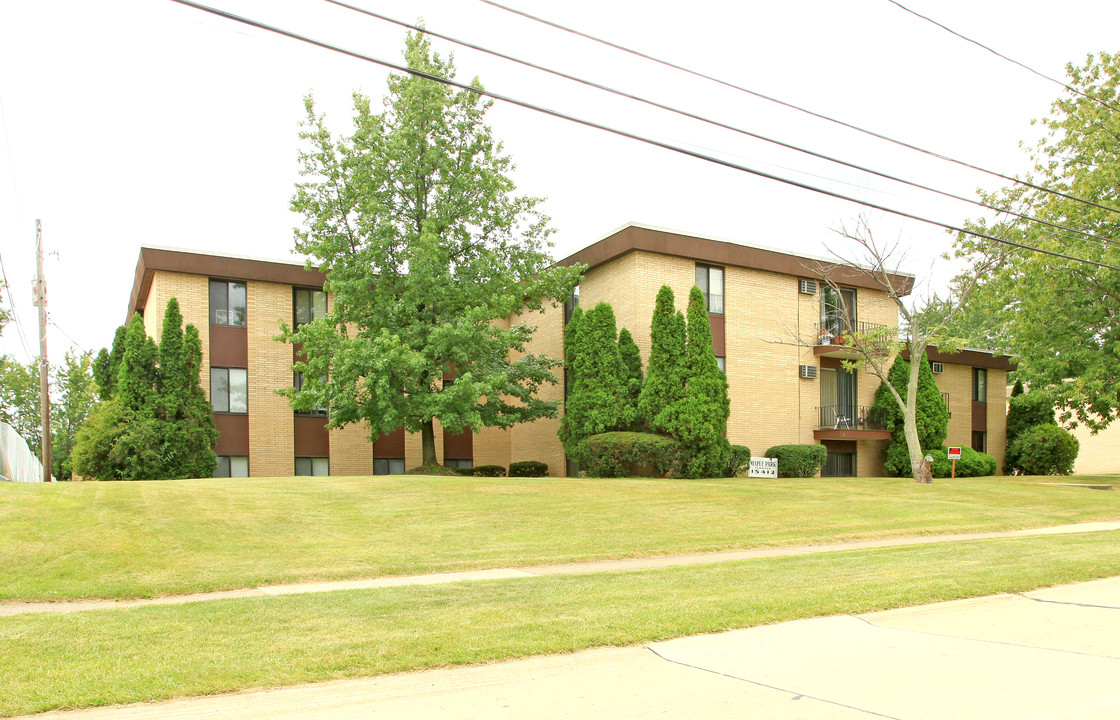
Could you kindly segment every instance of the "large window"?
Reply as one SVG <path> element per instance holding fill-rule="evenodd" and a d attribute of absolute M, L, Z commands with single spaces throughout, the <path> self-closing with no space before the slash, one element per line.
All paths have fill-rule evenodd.
<path fill-rule="evenodd" d="M 987 453 L 987 431 L 972 431 L 972 448 L 977 451 Z"/>
<path fill-rule="evenodd" d="M 856 314 L 856 290 L 851 288 L 838 288 L 828 285 L 823 285 L 821 291 L 821 319 L 822 339 L 836 339 L 855 328 Z"/>
<path fill-rule="evenodd" d="M 374 475 L 386 475 L 403 473 L 405 469 L 405 462 L 404 458 L 375 458 L 373 466 Z"/>
<path fill-rule="evenodd" d="M 826 429 L 854 429 L 858 427 L 857 386 L 857 377 L 854 372 L 833 368 L 820 368 L 820 427 Z"/>
<path fill-rule="evenodd" d="M 218 455 L 214 477 L 230 477 L 234 478 L 249 477 L 249 460 L 247 456 L 224 456 Z"/>
<path fill-rule="evenodd" d="M 294 324 L 296 328 L 326 315 L 327 309 L 327 295 L 325 291 L 300 288 L 294 288 Z"/>
<path fill-rule="evenodd" d="M 236 368 L 211 368 L 211 378 L 210 391 L 212 407 L 214 412 L 227 413 L 247 413 L 247 370 Z"/>
<path fill-rule="evenodd" d="M 209 285 L 209 292 L 210 324 L 215 325 L 246 327 L 246 286 L 244 282 L 217 280 L 211 279 Z"/>
<path fill-rule="evenodd" d="M 295 476 L 329 476 L 329 459 L 324 457 L 295 457 Z"/>
<path fill-rule="evenodd" d="M 821 474 L 824 477 L 854 477 L 856 474 L 856 454 L 853 452 L 836 452 L 828 451 L 826 458 L 826 462 Z"/>
<path fill-rule="evenodd" d="M 580 300 L 580 286 L 576 285 L 573 289 L 569 299 L 565 301 L 564 308 L 565 325 L 567 325 L 571 320 L 575 308 L 579 306 Z"/>
<path fill-rule="evenodd" d="M 327 408 L 316 405 L 312 405 L 309 409 L 296 409 L 295 414 L 300 415 L 323 416 L 329 415 Z M 303 389 L 304 380 L 302 372 L 295 372 L 293 379 L 293 387 L 297 392 Z M 326 377 L 321 380 L 325 381 Z"/>
<path fill-rule="evenodd" d="M 985 368 L 973 368 L 973 401 L 976 402 L 986 403 L 987 399 L 987 373 Z"/>
<path fill-rule="evenodd" d="M 696 284 L 703 292 L 709 313 L 718 314 L 724 314 L 724 272 L 723 268 L 697 264 L 696 269 Z"/>
<path fill-rule="evenodd" d="M 445 458 L 444 463 L 444 467 L 451 469 L 468 468 L 473 467 L 473 459 L 459 459 Z"/>

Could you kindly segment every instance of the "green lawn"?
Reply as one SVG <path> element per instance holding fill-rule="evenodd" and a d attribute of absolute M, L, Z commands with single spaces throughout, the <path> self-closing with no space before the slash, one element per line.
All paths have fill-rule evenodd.
<path fill-rule="evenodd" d="M 1120 517 L 1120 493 L 1036 484 L 1040 478 L 945 479 L 927 487 L 902 479 L 716 480 L 493 479 L 449 477 L 391 476 L 317 479 L 297 478 L 116 483 L 0 484 L 0 600 L 142 597 L 315 580 L 355 578 L 823 542 L 847 539 L 1017 529 Z"/>
<path fill-rule="evenodd" d="M 518 657 L 607 645 L 622 645 L 814 616 L 858 612 L 1120 575 L 1120 532 L 991 540 L 776 558 L 639 572 L 576 576 L 548 576 L 525 579 L 231 600 L 54 615 L 26 615 L 0 619 L 0 715 L 185 696 Z"/>

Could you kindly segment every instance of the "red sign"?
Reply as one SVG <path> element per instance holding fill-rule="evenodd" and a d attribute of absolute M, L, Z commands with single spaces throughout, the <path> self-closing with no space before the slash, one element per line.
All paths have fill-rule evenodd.
<path fill-rule="evenodd" d="M 949 460 L 959 460 L 961 457 L 961 447 L 949 447 L 948 450 L 947 456 Z"/>

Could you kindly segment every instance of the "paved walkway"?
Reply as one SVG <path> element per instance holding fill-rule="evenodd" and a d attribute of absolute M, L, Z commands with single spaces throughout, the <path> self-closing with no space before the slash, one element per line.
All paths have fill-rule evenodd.
<path fill-rule="evenodd" d="M 150 605 L 169 605 L 222 599 L 271 596 L 418 585 L 442 584 L 478 580 L 513 579 L 551 575 L 569 575 L 638 570 L 784 556 L 793 556 L 829 552 L 987 539 L 1120 530 L 1120 521 L 1104 521 L 1024 530 L 948 535 L 935 535 L 904 537 L 810 545 L 613 560 L 468 571 L 424 575 L 266 586 L 235 590 L 122 601 L 102 600 L 53 602 L 0 603 L 0 617 L 34 613 L 66 613 L 106 609 L 120 609 Z"/>
<path fill-rule="evenodd" d="M 37 720 L 200 720 L 219 717 L 237 720 L 377 720 L 493 720 L 529 718 L 536 720 L 631 720 L 653 718 L 800 720 L 1083 720 L 1120 717 L 1120 577 L 1014 595 L 1001 595 L 853 616 L 826 617 L 656 643 L 643 647 L 607 648 L 486 665 L 443 669 L 157 703 L 36 715 Z"/>

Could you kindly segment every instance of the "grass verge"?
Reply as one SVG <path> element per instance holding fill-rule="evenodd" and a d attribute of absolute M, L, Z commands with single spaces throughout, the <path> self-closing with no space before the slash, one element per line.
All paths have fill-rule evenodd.
<path fill-rule="evenodd" d="M 57 615 L 18 616 L 0 619 L 0 715 L 170 698 L 505 659 L 609 645 L 624 645 L 808 617 L 876 610 L 1120 575 L 1120 545 L 1115 532 L 1078 535 L 1020 538 L 833 553 L 603 575 L 567 576 L 222 601 Z"/>
<path fill-rule="evenodd" d="M 926 487 L 904 479 L 848 478 L 769 480 L 680 480 L 389 476 L 385 477 L 267 478 L 118 483 L 0 484 L 0 601 L 147 597 L 277 584 L 801 544 L 855 539 L 1005 530 L 1120 518 L 1120 494 L 1037 484 L 1038 478 L 991 478 L 943 480 Z"/>

